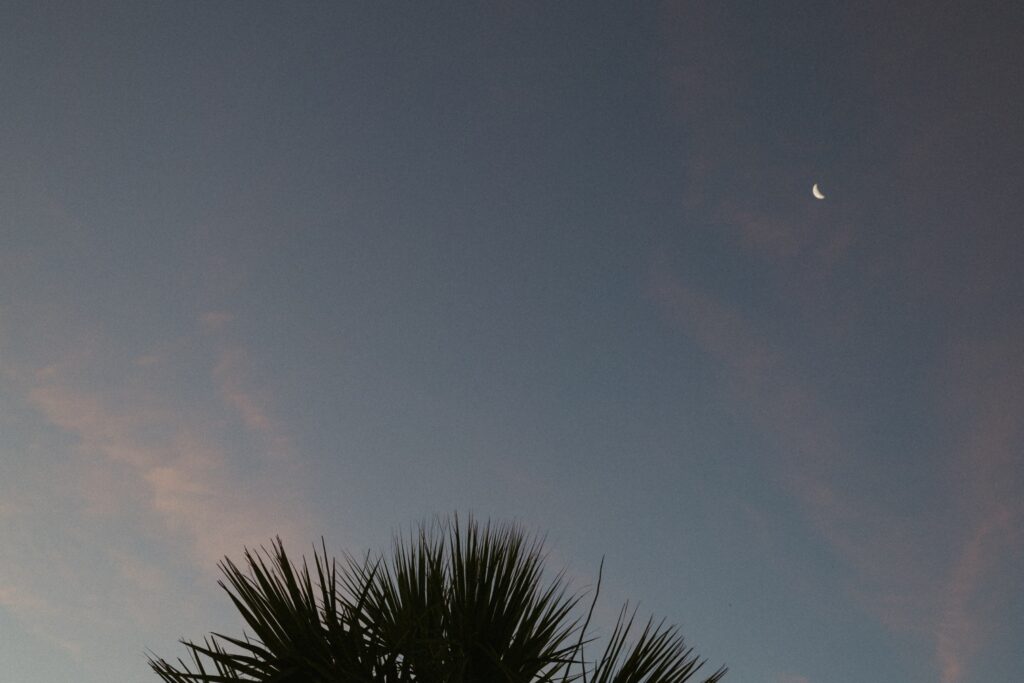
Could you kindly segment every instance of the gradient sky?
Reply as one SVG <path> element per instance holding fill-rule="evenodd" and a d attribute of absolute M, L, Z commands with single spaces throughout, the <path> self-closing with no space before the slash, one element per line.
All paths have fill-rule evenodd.
<path fill-rule="evenodd" d="M 605 555 L 605 581 L 596 621 L 608 628 L 623 599 L 680 625 L 690 644 L 738 683 L 970 683 L 1024 680 L 1024 473 L 1024 236 L 1024 64 L 1021 3 L 865 2 L 501 3 L 4 3 L 0 31 L 0 676 L 6 681 L 152 681 L 143 652 L 182 656 L 175 639 L 242 628 L 217 582 L 216 560 L 279 535 L 299 554 L 323 535 L 331 551 L 384 549 L 393 533 L 436 513 L 469 512 L 548 533 L 551 569 L 567 567 L 574 586 L 586 589 Z"/>

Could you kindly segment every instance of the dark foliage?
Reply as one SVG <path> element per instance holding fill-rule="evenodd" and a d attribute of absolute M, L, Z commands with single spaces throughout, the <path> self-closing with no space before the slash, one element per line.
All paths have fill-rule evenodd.
<path fill-rule="evenodd" d="M 314 552 L 312 572 L 304 558 L 300 567 L 291 562 L 278 538 L 269 550 L 245 551 L 246 572 L 226 558 L 220 565 L 227 581 L 220 581 L 253 633 L 239 638 L 213 633 L 201 643 L 182 641 L 191 654 L 191 663 L 150 658 L 150 665 L 165 683 L 206 683 L 238 681 L 269 683 L 414 682 L 447 683 L 539 683 L 581 680 L 585 683 L 682 683 L 691 679 L 703 665 L 675 629 L 648 621 L 634 641 L 629 643 L 635 615 L 624 609 L 598 661 L 586 662 L 583 654 L 593 603 L 583 623 L 572 616 L 581 596 L 568 594 L 561 573 L 548 586 L 543 585 L 541 543 L 528 540 L 516 526 L 482 527 L 470 520 L 464 531 L 456 521 L 424 526 L 406 541 L 396 538 L 391 558 L 329 560 L 324 544 Z M 716 683 L 725 675 L 724 667 L 705 678 L 703 683 Z"/>

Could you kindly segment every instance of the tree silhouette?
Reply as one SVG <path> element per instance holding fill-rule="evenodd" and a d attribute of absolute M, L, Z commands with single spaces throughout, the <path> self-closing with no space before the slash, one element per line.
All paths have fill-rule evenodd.
<path fill-rule="evenodd" d="M 601 656 L 595 661 L 585 661 L 586 634 L 600 588 L 601 574 L 585 621 L 571 617 L 582 597 L 568 592 L 561 572 L 545 587 L 542 582 L 543 543 L 526 537 L 516 525 L 481 526 L 470 518 L 464 530 L 457 519 L 422 526 L 406 540 L 396 536 L 389 562 L 380 556 L 359 561 L 347 554 L 341 563 L 328 557 L 324 542 L 314 552 L 312 573 L 304 557 L 299 567 L 289 559 L 278 537 L 269 550 L 245 551 L 246 573 L 226 558 L 219 565 L 227 581 L 219 581 L 253 633 L 239 638 L 213 633 L 201 643 L 182 641 L 191 656 L 190 665 L 179 659 L 176 666 L 151 655 L 149 664 L 165 683 L 205 683 L 245 681 L 268 683 L 416 682 L 423 683 L 537 683 L 581 680 L 585 683 L 682 683 L 691 679 L 704 664 L 685 643 L 676 628 L 649 620 L 630 645 L 636 611 L 624 606 Z M 726 674 L 724 666 L 703 680 L 715 683 Z"/>

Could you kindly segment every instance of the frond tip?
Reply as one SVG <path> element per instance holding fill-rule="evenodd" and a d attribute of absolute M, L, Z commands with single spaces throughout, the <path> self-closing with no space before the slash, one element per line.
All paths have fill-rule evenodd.
<path fill-rule="evenodd" d="M 542 543 L 513 525 L 479 525 L 471 517 L 463 527 L 457 519 L 422 526 L 406 540 L 396 536 L 390 558 L 366 556 L 361 562 L 347 555 L 343 564 L 328 557 L 324 540 L 313 552 L 313 572 L 304 557 L 298 566 L 289 559 L 279 537 L 267 548 L 244 552 L 245 570 L 226 558 L 219 566 L 225 578 L 220 582 L 251 633 L 240 638 L 213 633 L 200 643 L 182 641 L 192 661 L 174 664 L 150 654 L 149 666 L 166 683 L 220 683 L 230 681 L 328 683 L 358 681 L 367 683 L 503 681 L 509 683 L 566 683 L 580 679 L 588 683 L 685 683 L 704 666 L 675 628 L 649 620 L 631 646 L 626 646 L 636 617 L 624 607 L 601 657 L 591 665 L 582 658 L 593 602 L 582 625 L 574 613 L 581 596 L 568 593 L 562 572 L 549 581 L 544 580 Z M 726 673 L 722 667 L 703 681 L 717 683 Z M 595 602 L 601 588 L 599 574 Z"/>

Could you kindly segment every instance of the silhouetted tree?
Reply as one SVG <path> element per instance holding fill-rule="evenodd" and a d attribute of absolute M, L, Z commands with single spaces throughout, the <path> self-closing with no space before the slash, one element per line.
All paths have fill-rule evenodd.
<path fill-rule="evenodd" d="M 578 680 L 591 683 L 684 683 L 704 665 L 674 628 L 649 620 L 629 646 L 635 615 L 624 606 L 603 653 L 595 662 L 584 661 L 586 633 L 600 587 L 600 571 L 594 599 L 583 623 L 571 617 L 581 597 L 567 594 L 562 572 L 546 588 L 542 584 L 542 545 L 511 525 L 481 527 L 471 519 L 463 530 L 456 520 L 424 525 L 406 541 L 396 536 L 390 561 L 368 555 L 360 562 L 346 555 L 343 564 L 328 558 L 325 545 L 314 551 L 312 574 L 304 557 L 300 568 L 290 561 L 278 537 L 269 551 L 245 552 L 246 573 L 226 558 L 219 566 L 228 582 L 220 581 L 253 633 L 239 638 L 213 633 L 201 644 L 183 641 L 193 661 L 175 665 L 151 656 L 150 665 L 165 683 L 207 683 L 237 681 L 285 683 L 411 682 L 428 683 L 535 683 Z M 715 683 L 725 675 L 724 666 L 703 681 Z"/>

